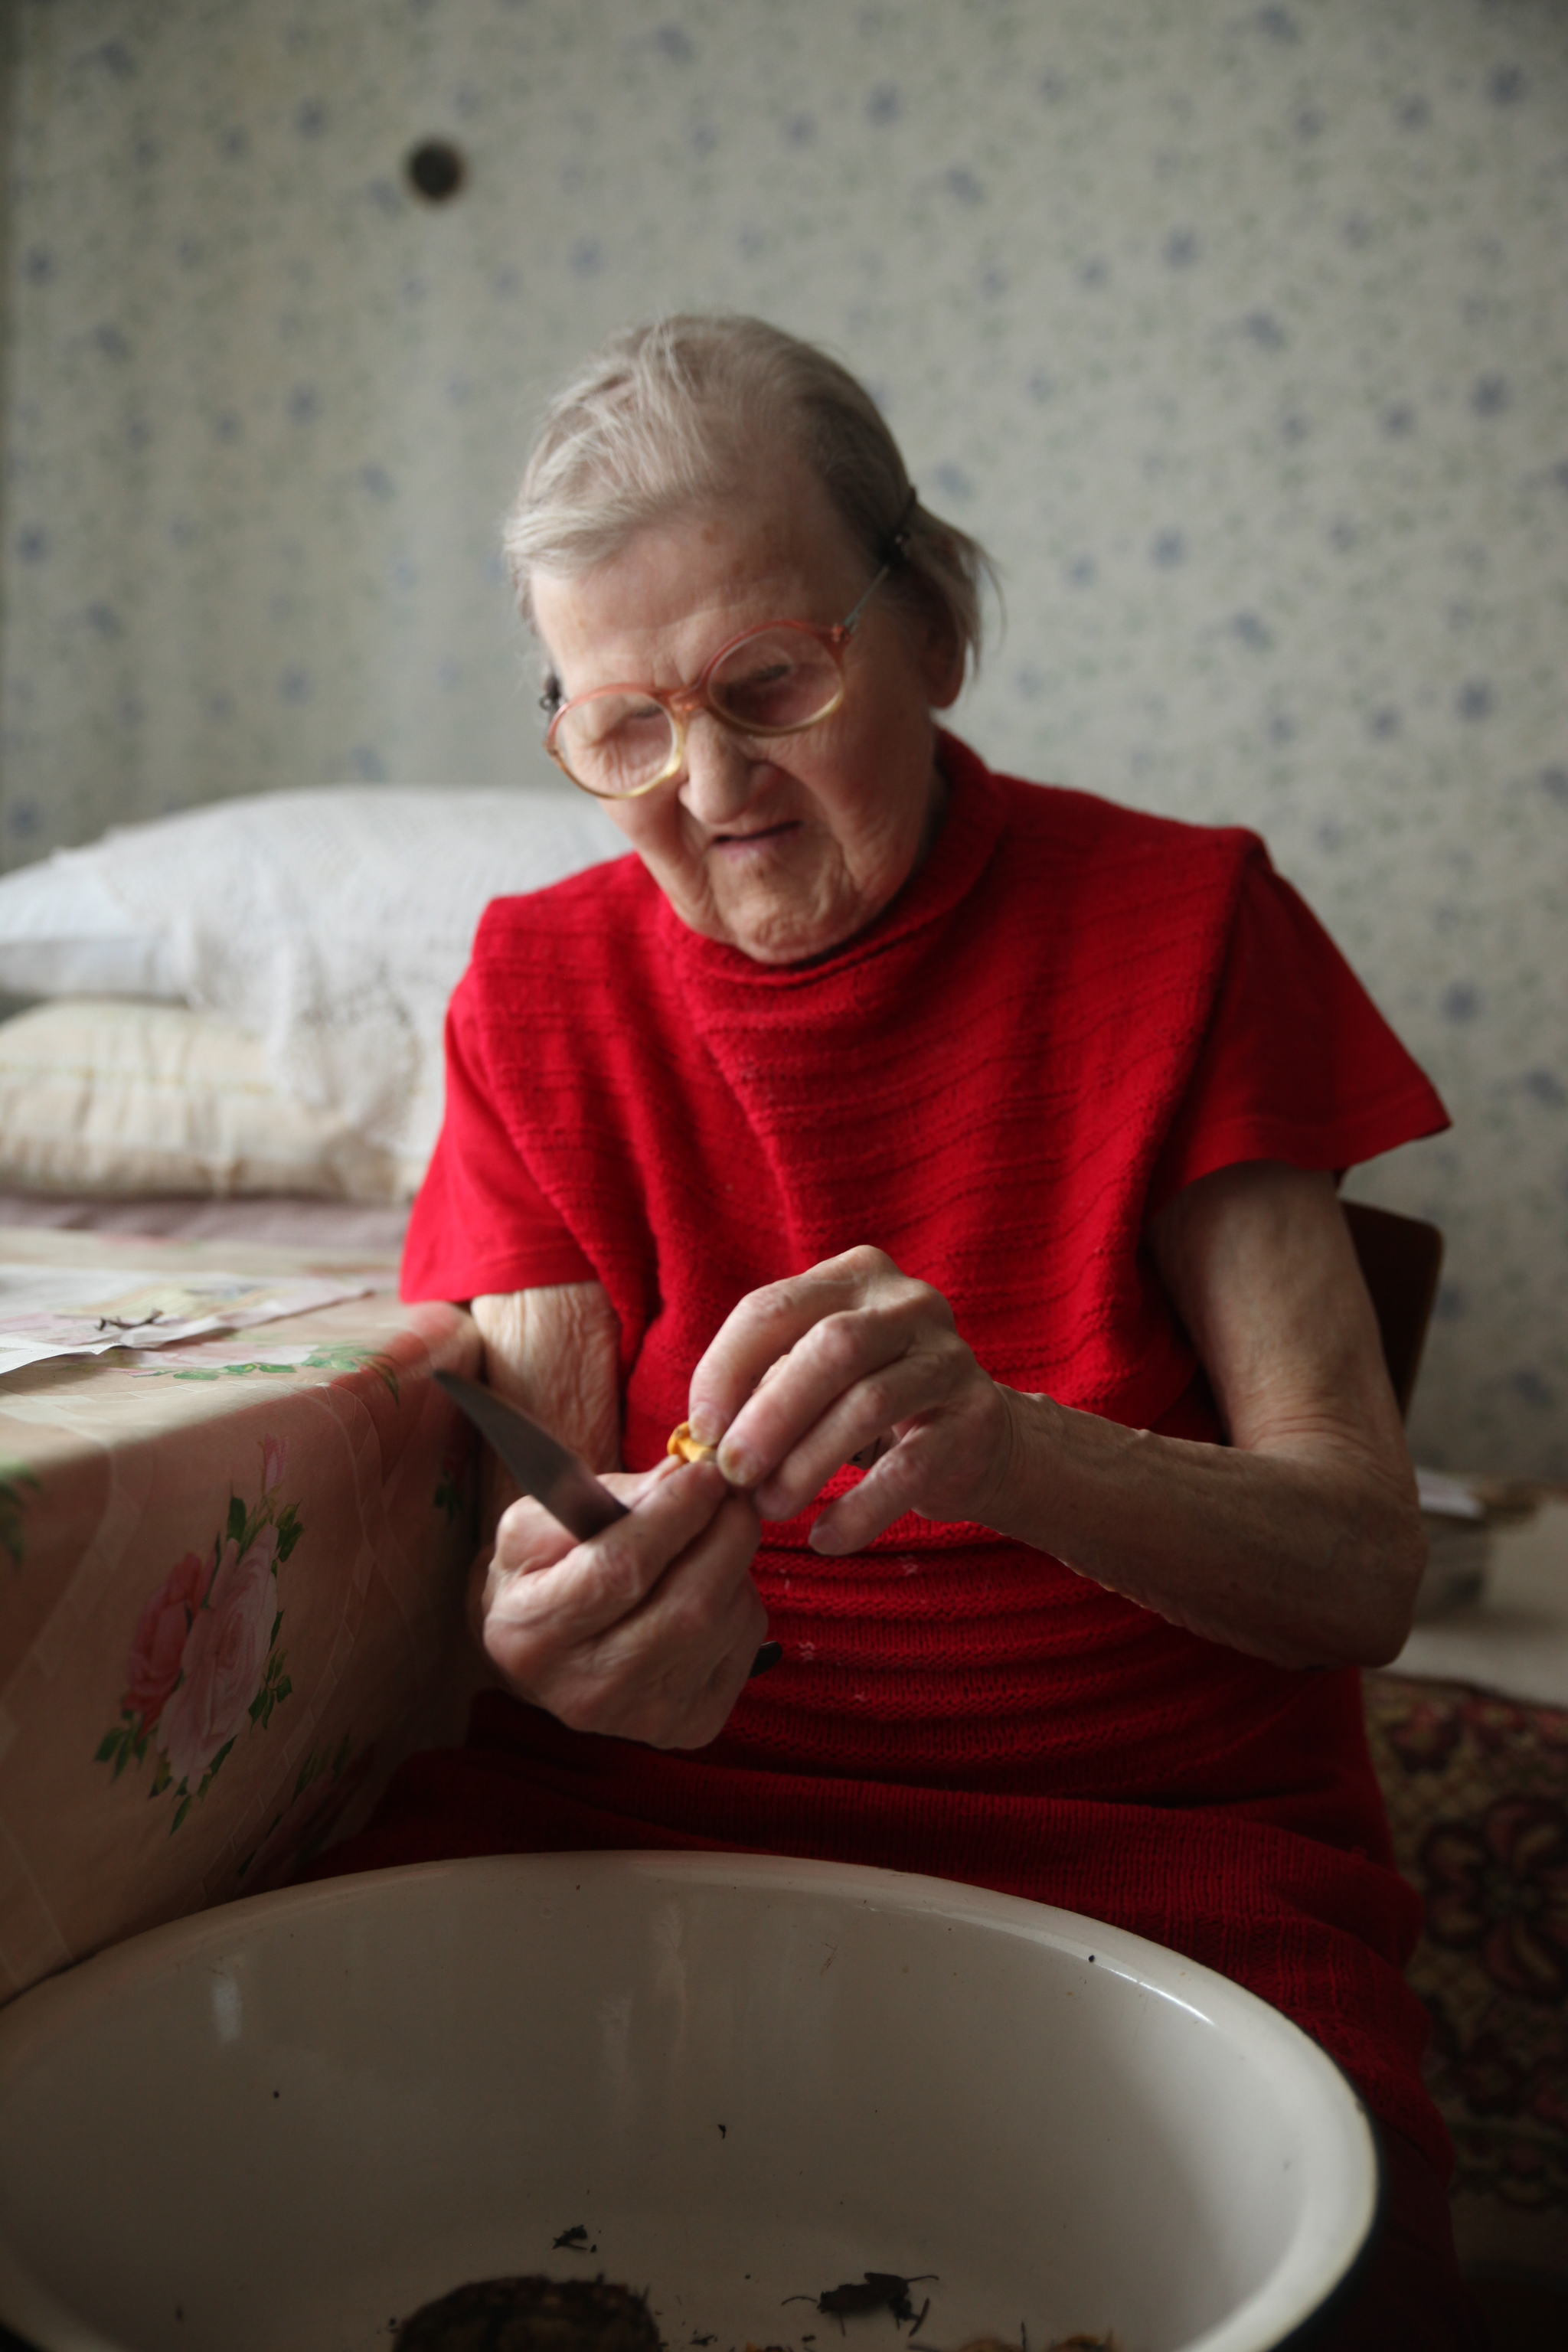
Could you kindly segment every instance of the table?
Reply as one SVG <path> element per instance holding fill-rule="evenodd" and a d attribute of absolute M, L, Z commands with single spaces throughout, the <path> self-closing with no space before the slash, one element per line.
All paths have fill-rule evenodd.
<path fill-rule="evenodd" d="M 431 1378 L 437 1368 L 477 1373 L 481 1346 L 470 1318 L 449 1305 L 401 1306 L 388 1257 L 30 1230 L 0 1232 L 0 1259 L 154 1272 L 328 1273 L 365 1281 L 369 1296 L 155 1357 L 62 1358 L 0 1379 L 0 2000 L 110 1942 L 200 1906 L 276 1884 L 367 1813 L 456 1640 L 476 1524 L 470 1432 Z"/>

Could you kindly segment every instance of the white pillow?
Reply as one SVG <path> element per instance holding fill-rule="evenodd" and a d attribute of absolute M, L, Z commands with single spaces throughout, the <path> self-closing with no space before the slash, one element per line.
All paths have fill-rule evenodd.
<path fill-rule="evenodd" d="M 17 995 L 128 995 L 177 999 L 180 993 L 169 941 L 155 929 L 149 930 L 137 922 L 112 895 L 100 873 L 78 852 L 66 852 L 0 877 L 0 991 Z"/>
<path fill-rule="evenodd" d="M 262 1042 L 224 1020 L 175 1004 L 71 998 L 37 1006 L 0 1024 L 0 1184 L 35 1192 L 227 1194 L 298 1193 L 382 1203 L 410 1196 L 421 1170 L 367 1142 L 341 1115 L 303 1105 L 272 1085 Z"/>
<path fill-rule="evenodd" d="M 20 994 L 57 993 L 63 988 L 174 997 L 229 1020 L 264 1041 L 273 1084 L 300 1102 L 342 1117 L 369 1141 L 399 1157 L 424 1160 L 439 1128 L 442 1091 L 441 1024 L 483 908 L 492 897 L 537 888 L 621 851 L 622 839 L 598 804 L 565 787 L 447 788 L 338 786 L 238 798 L 109 834 L 100 842 L 0 879 L 0 985 Z"/>

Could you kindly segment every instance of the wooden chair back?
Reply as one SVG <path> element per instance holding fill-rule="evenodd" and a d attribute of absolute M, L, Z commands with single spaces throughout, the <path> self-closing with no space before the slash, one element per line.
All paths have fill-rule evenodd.
<path fill-rule="evenodd" d="M 1445 1244 L 1440 1229 L 1427 1223 L 1357 1202 L 1344 1202 L 1342 1206 L 1378 1323 L 1390 1377 L 1402 1415 L 1407 1414 L 1437 1287 Z"/>

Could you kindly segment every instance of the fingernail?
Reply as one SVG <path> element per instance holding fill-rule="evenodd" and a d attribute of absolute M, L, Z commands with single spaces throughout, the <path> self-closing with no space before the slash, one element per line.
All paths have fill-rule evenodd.
<path fill-rule="evenodd" d="M 718 1466 L 727 1481 L 732 1486 L 746 1488 L 755 1486 L 761 1475 L 763 1466 L 759 1459 L 745 1447 L 721 1444 L 717 1455 Z"/>
<path fill-rule="evenodd" d="M 707 1445 L 717 1445 L 723 1433 L 722 1421 L 716 1408 L 704 1402 L 694 1403 L 689 1416 L 688 1426 L 690 1435 L 697 1444 Z"/>

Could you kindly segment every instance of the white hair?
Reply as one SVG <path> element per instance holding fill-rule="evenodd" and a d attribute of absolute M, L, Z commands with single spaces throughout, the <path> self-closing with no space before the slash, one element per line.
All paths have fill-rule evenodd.
<path fill-rule="evenodd" d="M 817 474 L 844 524 L 873 569 L 892 561 L 891 592 L 939 619 L 965 664 L 979 665 L 983 583 L 997 584 L 994 564 L 980 543 L 918 502 L 896 442 L 869 393 L 829 353 L 757 318 L 724 313 L 682 313 L 620 330 L 593 353 L 548 405 L 501 538 L 523 618 L 532 625 L 531 579 L 536 568 L 570 576 L 615 557 L 639 531 L 742 490 L 762 451 L 781 446 L 795 447 Z"/>

